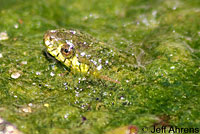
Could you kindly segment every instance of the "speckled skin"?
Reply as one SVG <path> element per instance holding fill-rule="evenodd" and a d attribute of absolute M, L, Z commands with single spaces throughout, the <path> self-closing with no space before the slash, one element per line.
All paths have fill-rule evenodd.
<path fill-rule="evenodd" d="M 55 30 L 50 30 L 45 33 L 44 38 L 44 43 L 47 48 L 47 51 L 58 60 L 68 67 L 72 68 L 74 70 L 85 73 L 94 73 L 94 74 L 100 71 L 104 66 L 108 66 L 109 65 L 109 61 L 104 58 L 108 57 L 113 56 L 114 53 L 109 49 L 105 47 L 103 43 L 99 42 L 98 42 L 93 38 L 92 37 L 77 30 L 72 30 L 59 29 Z M 68 50 L 66 51 L 71 51 L 67 54 L 61 50 L 66 49 Z"/>
<path fill-rule="evenodd" d="M 77 71 L 83 73 L 92 74 L 106 80 L 112 81 L 116 82 L 117 81 L 111 79 L 106 76 L 103 76 L 101 73 L 102 70 L 107 69 L 111 67 L 110 65 L 115 63 L 118 61 L 115 61 L 113 57 L 115 57 L 115 52 L 111 49 L 107 47 L 104 43 L 100 42 L 99 42 L 87 34 L 81 32 L 77 30 L 72 30 L 58 29 L 56 30 L 50 30 L 45 33 L 44 38 L 44 43 L 47 49 L 48 53 L 49 53 L 66 66 L 72 69 L 73 71 Z"/>

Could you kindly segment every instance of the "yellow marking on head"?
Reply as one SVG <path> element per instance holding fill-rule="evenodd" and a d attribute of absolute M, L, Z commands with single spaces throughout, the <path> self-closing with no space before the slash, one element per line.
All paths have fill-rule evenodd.
<path fill-rule="evenodd" d="M 75 56 L 74 56 L 71 61 L 72 61 L 72 68 L 77 70 L 80 71 L 81 71 L 79 68 L 80 63 L 79 62 L 77 57 Z"/>
<path fill-rule="evenodd" d="M 83 63 L 81 63 L 79 62 L 77 57 L 75 56 L 74 56 L 71 61 L 72 61 L 72 68 L 79 71 L 79 72 L 86 73 L 88 72 L 89 68 L 89 66 Z"/>
<path fill-rule="evenodd" d="M 81 64 L 80 67 L 82 72 L 86 73 L 87 71 L 88 73 L 89 67 L 89 66 L 85 64 Z"/>
<path fill-rule="evenodd" d="M 77 57 L 75 56 L 71 58 L 68 59 L 62 55 L 61 50 L 61 49 L 63 45 L 64 44 L 60 44 L 56 49 L 55 46 L 49 44 L 53 44 L 53 42 L 48 39 L 46 39 L 45 42 L 46 48 L 47 46 L 47 51 L 59 61 L 63 63 L 65 66 L 70 67 L 73 69 L 83 73 L 87 73 L 89 70 L 89 66 L 83 63 L 81 63 L 79 62 Z"/>

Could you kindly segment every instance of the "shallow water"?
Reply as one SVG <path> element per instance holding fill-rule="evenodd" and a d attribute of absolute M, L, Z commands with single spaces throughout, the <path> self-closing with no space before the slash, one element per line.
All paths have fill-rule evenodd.
<path fill-rule="evenodd" d="M 94 0 L 89 2 L 85 0 L 71 0 L 67 1 L 63 0 L 51 0 L 47 1 L 43 0 L 26 1 L 18 0 L 2 0 L 0 7 L 0 100 L 0 117 L 15 125 L 21 132 L 28 133 L 67 133 L 74 134 L 79 133 L 90 134 L 112 133 L 126 131 L 127 128 L 122 126 L 134 125 L 139 128 L 139 133 L 143 133 L 141 128 L 155 126 L 170 125 L 185 128 L 197 128 L 200 124 L 199 111 L 200 105 L 200 77 L 200 59 L 200 29 L 200 2 L 196 0 L 191 1 L 187 0 L 167 0 L 163 1 L 159 0 L 142 1 L 128 0 L 123 1 L 119 0 L 100 1 Z M 44 53 L 43 36 L 47 30 L 58 28 L 76 29 L 89 34 L 98 40 L 105 43 L 109 48 L 114 49 L 126 56 L 127 62 L 124 61 L 125 66 L 118 64 L 114 64 L 109 68 L 103 72 L 111 78 L 120 80 L 121 84 L 118 84 L 77 73 L 65 73 L 68 69 L 60 63 L 47 58 Z M 120 60 L 118 52 L 113 59 Z"/>

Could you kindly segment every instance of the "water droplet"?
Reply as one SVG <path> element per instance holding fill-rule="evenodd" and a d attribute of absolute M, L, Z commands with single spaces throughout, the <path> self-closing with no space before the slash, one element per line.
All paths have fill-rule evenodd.
<path fill-rule="evenodd" d="M 50 30 L 50 32 L 55 33 L 57 31 L 55 30 Z"/>
<path fill-rule="evenodd" d="M 69 84 L 66 82 L 62 84 L 65 85 L 65 86 Z"/>
<path fill-rule="evenodd" d="M 69 117 L 69 113 L 66 113 L 64 116 L 65 119 Z"/>
<path fill-rule="evenodd" d="M 56 73 L 52 72 L 50 74 L 52 77 L 56 75 L 54 74 Z"/>
<path fill-rule="evenodd" d="M 177 7 L 175 6 L 171 9 L 176 10 Z"/>
<path fill-rule="evenodd" d="M 31 103 L 29 103 L 28 106 L 32 107 L 34 105 Z"/>
<path fill-rule="evenodd" d="M 76 34 L 76 31 L 72 30 L 70 30 L 70 33 L 75 34 Z"/>
<path fill-rule="evenodd" d="M 83 52 L 79 55 L 84 56 L 85 56 L 85 52 Z"/>
<path fill-rule="evenodd" d="M 104 92 L 103 95 L 105 96 L 109 93 L 106 92 Z"/>
<path fill-rule="evenodd" d="M 20 73 L 16 72 L 16 73 L 11 74 L 11 78 L 16 79 L 20 77 Z"/>
<path fill-rule="evenodd" d="M 126 99 L 122 96 L 119 98 L 122 100 Z"/>
<path fill-rule="evenodd" d="M 95 64 L 93 65 L 97 65 L 97 62 L 91 59 L 90 61 L 93 63 Z"/>
<path fill-rule="evenodd" d="M 41 75 L 41 72 L 36 72 L 36 75 Z"/>
<path fill-rule="evenodd" d="M 1 52 L 0 54 L 0 58 L 4 57 L 3 56 Z"/>
<path fill-rule="evenodd" d="M 45 43 L 48 47 L 51 43 L 49 40 L 46 40 Z"/>
<path fill-rule="evenodd" d="M 21 64 L 25 65 L 26 63 L 27 65 L 27 61 L 22 61 Z"/>
<path fill-rule="evenodd" d="M 142 20 L 143 24 L 146 24 L 144 25 L 149 26 L 149 22 L 148 22 L 147 18 L 145 18 Z"/>
<path fill-rule="evenodd" d="M 26 108 L 22 108 L 22 111 L 26 113 L 31 113 L 32 111 L 30 107 L 24 107 Z"/>
<path fill-rule="evenodd" d="M 170 69 L 175 69 L 175 66 L 171 66 Z"/>
<path fill-rule="evenodd" d="M 0 40 L 7 40 L 9 38 L 6 32 L 1 32 L 0 35 Z"/>
<path fill-rule="evenodd" d="M 20 27 L 18 26 L 20 25 L 16 24 L 15 23 L 14 28 L 18 29 Z"/>
<path fill-rule="evenodd" d="M 102 69 L 102 65 L 99 65 L 97 68 L 97 70 L 101 70 Z"/>
<path fill-rule="evenodd" d="M 98 59 L 98 62 L 101 63 L 102 59 Z"/>
<path fill-rule="evenodd" d="M 32 85 L 36 85 L 36 83 L 32 83 Z"/>
<path fill-rule="evenodd" d="M 157 11 L 153 11 L 152 14 L 154 16 L 158 15 L 157 14 Z"/>

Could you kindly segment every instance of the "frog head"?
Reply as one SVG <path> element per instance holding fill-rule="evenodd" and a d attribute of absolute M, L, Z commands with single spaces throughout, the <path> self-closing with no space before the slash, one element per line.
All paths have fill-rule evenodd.
<path fill-rule="evenodd" d="M 89 68 L 87 65 L 83 64 L 81 64 L 78 60 L 78 59 L 76 55 L 76 50 L 77 46 L 78 46 L 76 41 L 73 41 L 76 39 L 73 32 L 76 32 L 74 31 L 68 31 L 60 29 L 58 30 L 50 30 L 45 33 L 44 38 L 44 45 L 46 46 L 48 53 L 49 53 L 59 61 L 61 62 L 68 67 L 79 71 L 80 72 L 87 72 Z"/>

